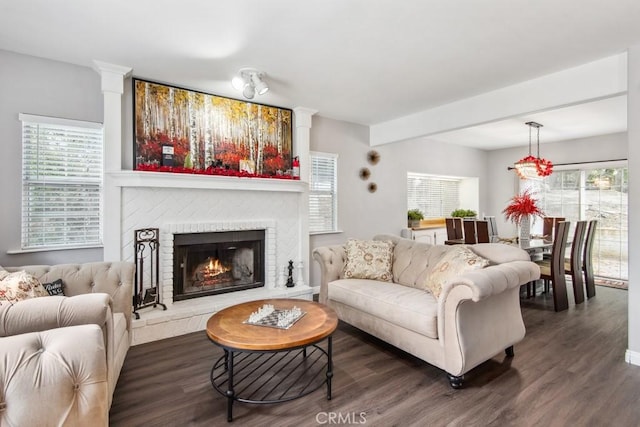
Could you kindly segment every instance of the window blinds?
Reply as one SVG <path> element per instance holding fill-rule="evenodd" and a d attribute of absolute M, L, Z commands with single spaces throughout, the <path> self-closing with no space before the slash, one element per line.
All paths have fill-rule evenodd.
<path fill-rule="evenodd" d="M 311 162 L 309 184 L 309 233 L 329 232 L 337 230 L 337 155 L 326 153 L 311 153 L 310 158 Z"/>
<path fill-rule="evenodd" d="M 19 114 L 22 125 L 23 155 L 22 164 L 23 175 L 22 204 L 22 249 L 89 246 L 101 243 L 101 215 L 103 156 L 103 133 L 101 124 L 23 114 Z"/>
<path fill-rule="evenodd" d="M 422 211 L 425 218 L 437 218 L 450 216 L 451 212 L 459 207 L 459 189 L 460 181 L 456 179 L 450 179 L 417 173 L 407 172 L 407 178 L 408 200 L 408 209 L 418 209 Z"/>

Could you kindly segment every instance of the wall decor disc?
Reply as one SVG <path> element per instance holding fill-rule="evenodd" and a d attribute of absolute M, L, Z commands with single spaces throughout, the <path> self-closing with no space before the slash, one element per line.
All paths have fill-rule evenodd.
<path fill-rule="evenodd" d="M 372 182 L 368 186 L 368 190 L 371 194 L 372 193 L 376 192 L 377 188 L 377 184 Z"/>
<path fill-rule="evenodd" d="M 359 176 L 362 180 L 366 180 L 370 177 L 371 173 L 369 169 L 365 167 L 362 167 L 359 172 Z"/>
<path fill-rule="evenodd" d="M 373 150 L 372 150 L 367 153 L 367 159 L 370 164 L 375 165 L 379 162 L 380 158 L 380 155 L 377 151 Z"/>

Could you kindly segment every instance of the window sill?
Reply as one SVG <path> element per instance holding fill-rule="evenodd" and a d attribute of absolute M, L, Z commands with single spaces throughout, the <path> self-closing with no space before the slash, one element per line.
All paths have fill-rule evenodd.
<path fill-rule="evenodd" d="M 94 245 L 79 246 L 57 247 L 46 247 L 38 248 L 20 249 L 8 250 L 6 253 L 10 255 L 19 254 L 29 253 L 46 252 L 53 251 L 76 250 L 80 250 L 96 248 L 103 248 L 103 244 L 98 244 Z"/>
<path fill-rule="evenodd" d="M 314 232 L 310 232 L 309 235 L 312 236 L 320 235 L 339 234 L 344 232 L 341 230 L 334 230 L 332 231 L 328 231 Z"/>

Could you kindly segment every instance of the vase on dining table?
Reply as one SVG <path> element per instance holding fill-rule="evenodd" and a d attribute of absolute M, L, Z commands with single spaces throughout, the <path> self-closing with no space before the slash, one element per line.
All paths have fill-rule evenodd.
<path fill-rule="evenodd" d="M 530 240 L 531 233 L 530 230 L 530 215 L 524 215 L 521 219 L 520 226 L 520 230 L 519 237 L 520 241 L 526 241 Z"/>

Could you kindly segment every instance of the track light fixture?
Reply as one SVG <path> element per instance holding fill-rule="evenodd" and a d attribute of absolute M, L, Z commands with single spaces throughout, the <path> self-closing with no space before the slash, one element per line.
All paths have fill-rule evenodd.
<path fill-rule="evenodd" d="M 246 99 L 253 99 L 256 93 L 259 95 L 265 94 L 269 89 L 268 85 L 264 80 L 265 74 L 257 69 L 249 68 L 242 68 L 232 80 L 232 86 L 237 90 L 241 92 Z"/>

